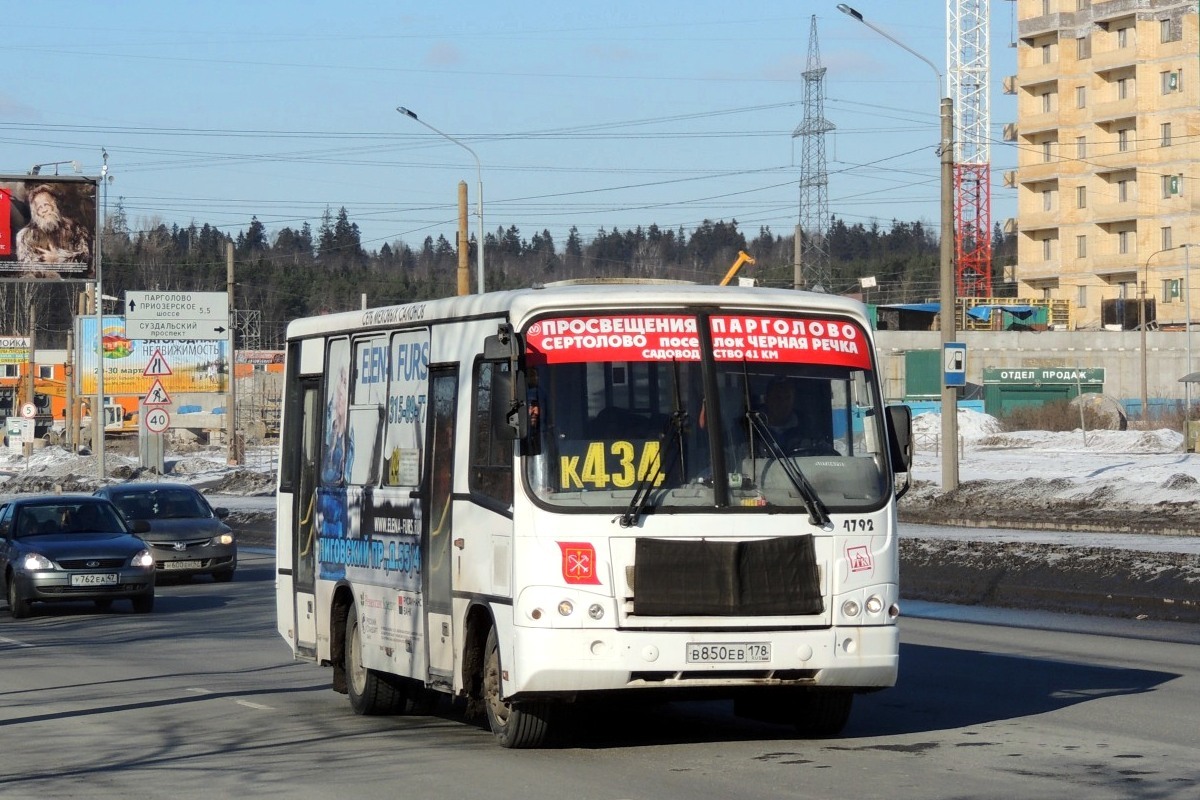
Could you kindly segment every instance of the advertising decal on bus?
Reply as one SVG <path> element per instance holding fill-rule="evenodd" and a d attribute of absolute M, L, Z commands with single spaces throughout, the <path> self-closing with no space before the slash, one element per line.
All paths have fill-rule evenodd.
<path fill-rule="evenodd" d="M 429 349 L 429 331 L 421 330 L 380 335 L 351 343 L 346 338 L 331 341 L 328 351 L 328 378 L 325 389 L 324 455 L 317 494 L 318 563 L 322 579 L 371 579 L 372 583 L 404 591 L 417 591 L 421 589 L 420 505 L 410 494 L 419 485 L 426 416 Z M 377 445 L 383 441 L 382 477 L 375 474 Z"/>

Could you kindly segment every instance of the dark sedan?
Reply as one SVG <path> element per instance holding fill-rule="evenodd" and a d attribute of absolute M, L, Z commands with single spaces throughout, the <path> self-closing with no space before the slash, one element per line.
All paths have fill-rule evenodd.
<path fill-rule="evenodd" d="M 11 614 L 15 619 L 29 616 L 33 602 L 90 600 L 105 610 L 117 599 L 129 599 L 137 613 L 151 612 L 154 605 L 155 563 L 147 545 L 136 533 L 145 530 L 146 525 L 128 525 L 109 501 L 89 496 L 57 496 L 19 498 L 0 504 L 0 573 Z"/>
<path fill-rule="evenodd" d="M 142 536 L 149 544 L 160 576 L 171 575 L 182 577 L 197 575 L 210 575 L 217 581 L 232 580 L 237 564 L 237 545 L 234 533 L 222 520 L 229 512 L 223 508 L 213 508 L 199 492 L 186 484 L 174 483 L 130 483 L 105 487 L 97 491 L 96 495 L 110 500 L 129 521 L 146 521 L 150 530 Z"/>

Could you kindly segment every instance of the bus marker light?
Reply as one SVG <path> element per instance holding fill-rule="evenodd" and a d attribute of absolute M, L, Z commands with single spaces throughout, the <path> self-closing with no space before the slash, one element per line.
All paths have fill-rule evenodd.
<path fill-rule="evenodd" d="M 568 600 L 562 600 L 558 605 L 558 611 L 561 616 L 570 616 L 573 612 L 573 604 Z"/>
<path fill-rule="evenodd" d="M 604 614 L 604 609 L 599 603 L 590 605 L 588 611 L 589 617 L 595 620 L 599 620 L 603 618 Z"/>
<path fill-rule="evenodd" d="M 534 620 L 538 620 L 542 617 L 543 611 L 539 608 L 534 608 L 530 613 L 530 617 Z"/>

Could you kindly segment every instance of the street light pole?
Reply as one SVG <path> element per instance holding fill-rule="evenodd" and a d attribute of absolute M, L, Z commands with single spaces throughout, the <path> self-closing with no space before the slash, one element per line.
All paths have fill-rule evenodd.
<path fill-rule="evenodd" d="M 431 125 L 418 117 L 416 113 L 406 107 L 400 106 L 396 110 L 403 115 L 408 117 L 446 139 L 468 151 L 475 160 L 477 169 L 477 206 L 478 228 L 477 259 L 477 285 L 479 293 L 484 293 L 485 289 L 484 266 L 484 235 L 481 162 L 475 151 L 463 142 Z"/>
<path fill-rule="evenodd" d="M 1185 253 L 1185 271 L 1184 286 L 1186 330 L 1187 364 L 1185 376 L 1190 375 L 1193 369 L 1191 298 L 1190 258 L 1190 248 L 1200 246 L 1193 243 L 1186 243 L 1179 246 Z M 1190 431 L 1191 381 L 1184 381 L 1185 391 L 1184 444 L 1184 453 L 1190 452 L 1191 443 L 1189 439 Z"/>
<path fill-rule="evenodd" d="M 1142 415 L 1144 420 L 1148 421 L 1150 417 L 1148 401 L 1148 381 L 1147 320 L 1146 307 L 1148 299 L 1148 274 L 1150 261 L 1157 255 L 1177 248 L 1165 248 L 1153 252 L 1148 256 L 1144 264 L 1141 299 L 1139 306 L 1140 347 L 1141 355 L 1140 373 Z"/>
<path fill-rule="evenodd" d="M 900 47 L 929 66 L 935 74 L 938 84 L 940 116 L 940 222 L 941 226 L 939 295 L 941 339 L 944 354 L 947 349 L 946 345 L 956 340 L 956 304 L 953 265 L 954 242 L 953 189 L 953 99 L 945 95 L 942 73 L 933 62 L 865 19 L 861 13 L 845 4 L 838 4 L 838 9 Z M 957 489 L 959 481 L 957 405 L 957 388 L 946 385 L 943 379 L 941 400 L 942 476 L 942 489 L 947 492 Z"/>

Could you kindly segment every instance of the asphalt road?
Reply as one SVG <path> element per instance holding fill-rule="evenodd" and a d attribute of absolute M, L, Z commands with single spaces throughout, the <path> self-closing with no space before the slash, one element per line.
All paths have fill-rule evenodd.
<path fill-rule="evenodd" d="M 345 698 L 328 690 L 329 671 L 296 662 L 274 630 L 273 563 L 269 554 L 246 553 L 234 583 L 202 581 L 161 587 L 155 613 L 137 616 L 122 606 L 101 614 L 86 605 L 39 608 L 31 619 L 15 621 L 0 613 L 0 796 L 7 798 L 329 798 L 456 798 L 722 800 L 729 798 L 810 798 L 1119 797 L 1194 798 L 1200 795 L 1200 770 L 1194 756 L 1194 719 L 1180 710 L 1200 708 L 1200 637 L 1195 626 L 1107 621 L 1090 629 L 1075 618 L 915 604 L 922 617 L 903 617 L 900 685 L 859 699 L 843 738 L 811 742 L 793 738 L 788 728 L 736 719 L 727 704 L 606 705 L 577 712 L 571 735 L 560 749 L 508 752 L 446 702 L 430 716 L 364 718 L 353 715 Z M 1025 618 L 1047 629 L 1012 627 Z"/>

